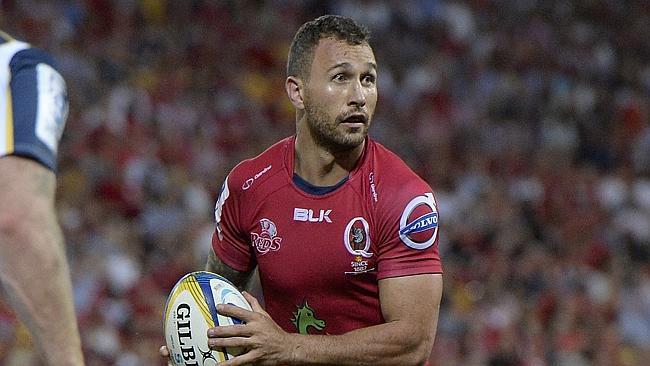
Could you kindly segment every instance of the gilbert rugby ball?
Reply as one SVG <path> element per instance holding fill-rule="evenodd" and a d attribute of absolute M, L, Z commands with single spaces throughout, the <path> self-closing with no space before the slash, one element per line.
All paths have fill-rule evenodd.
<path fill-rule="evenodd" d="M 235 348 L 228 348 L 211 350 L 208 346 L 207 329 L 222 325 L 231 325 L 241 323 L 239 319 L 217 314 L 216 304 L 232 304 L 250 310 L 250 306 L 239 290 L 223 277 L 210 272 L 200 271 L 187 274 L 180 279 L 172 289 L 166 303 L 164 315 L 164 333 L 172 364 L 176 366 L 196 365 L 213 366 L 242 353 L 243 349 Z"/>

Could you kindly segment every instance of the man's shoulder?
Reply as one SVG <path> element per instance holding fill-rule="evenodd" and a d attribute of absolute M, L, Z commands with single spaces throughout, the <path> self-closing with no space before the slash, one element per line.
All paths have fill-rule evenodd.
<path fill-rule="evenodd" d="M 9 70 L 0 76 L 0 99 L 4 103 L 0 107 L 1 115 L 8 117 L 0 121 L 0 129 L 9 132 L 0 137 L 0 156 L 15 155 L 32 159 L 54 171 L 56 167 L 56 155 L 67 117 L 68 106 L 65 80 L 57 70 L 53 58 L 46 52 L 27 43 L 16 40 L 0 32 L 4 42 L 0 43 L 0 67 Z"/>
<path fill-rule="evenodd" d="M 415 181 L 423 181 L 418 174 L 414 172 L 404 160 L 395 153 L 380 143 L 374 140 L 369 140 L 372 153 L 371 160 L 371 169 L 377 174 L 381 174 L 383 178 L 390 182 L 401 185 L 406 181 L 414 180 Z"/>
<path fill-rule="evenodd" d="M 291 142 L 291 138 L 287 138 L 277 142 L 258 155 L 252 158 L 244 160 L 235 166 L 230 173 L 228 178 L 229 182 L 232 186 L 241 187 L 242 190 L 247 190 L 259 183 L 278 173 L 286 168 L 285 161 L 287 150 Z"/>
<path fill-rule="evenodd" d="M 433 192 L 430 185 L 409 167 L 408 164 L 392 151 L 375 141 L 370 144 L 372 151 L 371 161 L 369 165 L 369 180 L 373 194 L 380 207 L 391 212 L 399 213 L 402 208 L 410 201 L 417 197 Z"/>
<path fill-rule="evenodd" d="M 3 37 L 3 41 L 0 45 L 0 64 L 4 67 L 8 67 L 12 70 L 14 69 L 13 65 L 17 62 L 20 62 L 22 58 L 21 56 L 27 51 L 32 49 L 31 45 L 27 43 L 10 39 L 4 39 Z"/>
<path fill-rule="evenodd" d="M 25 66 L 35 65 L 44 63 L 56 68 L 55 62 L 52 56 L 47 52 L 26 42 L 16 39 L 4 32 L 0 30 L 0 59 L 2 59 L 4 64 L 9 65 L 13 71 L 21 68 Z"/>
<path fill-rule="evenodd" d="M 41 49 L 33 47 L 27 44 L 12 46 L 13 42 L 12 44 L 4 45 L 0 45 L 0 53 L 7 52 L 8 53 L 8 64 L 13 73 L 26 68 L 34 68 L 41 63 L 49 66 L 58 72 L 58 66 L 52 56 L 47 52 Z"/>

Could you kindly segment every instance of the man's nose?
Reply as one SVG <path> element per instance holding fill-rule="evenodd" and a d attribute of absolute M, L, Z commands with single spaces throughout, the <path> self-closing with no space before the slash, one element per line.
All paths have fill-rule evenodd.
<path fill-rule="evenodd" d="M 366 95 L 360 81 L 355 82 L 351 83 L 349 94 L 349 98 L 348 105 L 353 106 L 361 107 L 365 106 L 366 102 Z"/>

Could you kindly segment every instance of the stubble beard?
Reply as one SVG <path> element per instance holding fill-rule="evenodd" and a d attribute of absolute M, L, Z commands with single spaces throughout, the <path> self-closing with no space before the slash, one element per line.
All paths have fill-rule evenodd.
<path fill-rule="evenodd" d="M 330 120 L 327 114 L 317 105 L 309 103 L 305 106 L 306 120 L 311 135 L 316 144 L 333 153 L 348 151 L 353 149 L 361 145 L 367 136 L 369 122 L 357 129 L 349 129 L 344 133 L 339 126 L 339 122 Z"/>

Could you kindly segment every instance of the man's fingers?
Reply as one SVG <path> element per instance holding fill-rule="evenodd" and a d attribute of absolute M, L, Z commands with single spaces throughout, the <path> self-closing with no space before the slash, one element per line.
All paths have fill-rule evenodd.
<path fill-rule="evenodd" d="M 159 352 L 160 356 L 166 359 L 167 359 L 167 365 L 170 366 L 174 366 L 170 358 L 170 354 L 168 348 L 164 345 L 160 347 Z"/>
<path fill-rule="evenodd" d="M 230 325 L 226 326 L 219 326 L 212 328 L 208 329 L 207 334 L 209 338 L 219 337 L 223 338 L 228 337 L 247 337 L 251 336 L 250 330 L 246 326 L 242 325 Z"/>
<path fill-rule="evenodd" d="M 230 337 L 226 338 L 208 338 L 208 345 L 210 348 L 233 347 L 240 347 L 247 348 L 249 344 L 249 338 L 243 337 Z"/>
<path fill-rule="evenodd" d="M 234 305 L 228 304 L 217 304 L 217 310 L 219 314 L 220 314 L 237 318 L 245 322 L 252 320 L 253 312 L 243 308 Z"/>
<path fill-rule="evenodd" d="M 258 312 L 264 312 L 264 311 L 258 300 L 252 295 L 249 293 L 245 291 L 242 292 L 242 293 L 244 297 L 249 303 L 250 304 L 253 311 Z"/>
<path fill-rule="evenodd" d="M 163 357 L 169 357 L 169 352 L 166 346 L 164 346 L 164 345 L 160 347 L 159 352 L 162 358 Z"/>
<path fill-rule="evenodd" d="M 259 360 L 259 354 L 253 350 L 233 358 L 220 364 L 224 366 L 242 366 L 246 365 L 246 366 L 255 364 L 255 361 Z"/>

